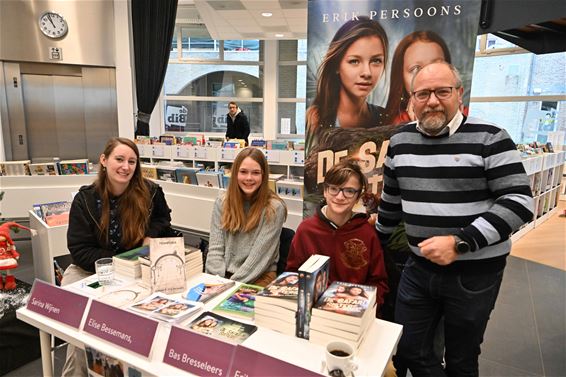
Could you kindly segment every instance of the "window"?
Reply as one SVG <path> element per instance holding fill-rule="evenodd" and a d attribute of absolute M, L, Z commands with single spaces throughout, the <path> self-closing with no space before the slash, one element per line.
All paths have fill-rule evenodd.
<path fill-rule="evenodd" d="M 262 62 L 263 52 L 263 42 L 256 40 L 230 40 L 224 41 L 212 39 L 204 25 L 198 21 L 198 17 L 192 14 L 193 23 L 186 24 L 180 23 L 176 25 L 169 61 L 163 87 L 164 95 L 164 132 L 211 132 L 224 134 L 226 130 L 226 118 L 228 102 L 235 101 L 250 120 L 251 133 L 263 133 L 263 66 Z"/>
<path fill-rule="evenodd" d="M 304 137 L 305 119 L 306 75 L 306 40 L 287 40 L 279 42 L 278 61 L 279 59 L 278 76 L 278 135 L 281 137 L 288 137 L 293 136 L 300 137 Z"/>
<path fill-rule="evenodd" d="M 471 92 L 470 115 L 492 122 L 506 129 L 516 143 L 528 143 L 534 141 L 547 142 L 548 132 L 557 131 L 566 132 L 566 65 L 566 52 L 536 55 L 522 49 L 498 37 L 489 34 L 478 37 Z"/>

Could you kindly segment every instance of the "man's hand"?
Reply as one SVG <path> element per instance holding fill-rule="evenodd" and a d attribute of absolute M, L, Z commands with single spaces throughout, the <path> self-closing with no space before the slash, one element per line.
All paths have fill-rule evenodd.
<path fill-rule="evenodd" d="M 458 255 L 455 248 L 455 238 L 450 235 L 448 236 L 436 236 L 425 240 L 418 244 L 418 246 L 423 256 L 430 261 L 439 265 L 446 265 L 450 264 L 456 260 Z"/>

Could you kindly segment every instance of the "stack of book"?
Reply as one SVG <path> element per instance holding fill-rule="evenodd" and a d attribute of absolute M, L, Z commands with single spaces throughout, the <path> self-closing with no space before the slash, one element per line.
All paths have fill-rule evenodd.
<path fill-rule="evenodd" d="M 185 246 L 184 263 L 184 267 L 185 279 L 195 275 L 203 271 L 203 266 L 202 253 L 200 249 L 190 246 Z M 139 258 L 142 282 L 144 285 L 151 286 L 151 261 L 149 255 L 144 255 Z"/>
<path fill-rule="evenodd" d="M 259 325 L 291 336 L 295 336 L 296 330 L 296 318 L 299 283 L 298 273 L 292 272 L 285 272 L 278 276 L 278 277 L 256 296 L 255 311 L 255 323 Z"/>
<path fill-rule="evenodd" d="M 139 257 L 149 256 L 149 246 L 145 245 L 125 252 L 117 255 L 113 256 L 114 267 L 115 273 L 134 278 L 141 278 L 141 265 Z"/>
<path fill-rule="evenodd" d="M 333 282 L 320 298 L 312 310 L 310 325 L 309 341 L 323 345 L 339 339 L 348 342 L 356 349 L 360 347 L 369 328 L 373 324 L 376 314 L 376 288 L 372 286 L 342 282 Z"/>
<path fill-rule="evenodd" d="M 316 254 L 309 257 L 298 269 L 299 280 L 298 307 L 296 321 L 296 336 L 305 339 L 309 339 L 309 328 L 312 306 L 316 303 L 327 287 L 329 271 L 330 257 Z"/>

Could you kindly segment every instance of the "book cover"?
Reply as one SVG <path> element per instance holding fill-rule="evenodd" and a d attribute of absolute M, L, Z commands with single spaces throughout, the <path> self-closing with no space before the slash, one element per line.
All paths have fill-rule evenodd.
<path fill-rule="evenodd" d="M 178 168 L 172 167 L 158 166 L 156 169 L 157 179 L 159 180 L 171 182 L 177 182 L 176 173 L 176 169 Z"/>
<path fill-rule="evenodd" d="M 89 164 L 88 159 L 78 159 L 76 160 L 63 160 L 59 162 L 59 169 L 61 175 L 79 175 L 88 174 L 89 172 L 88 168 Z"/>
<path fill-rule="evenodd" d="M 123 253 L 118 254 L 113 257 L 114 263 L 130 265 L 135 265 L 139 264 L 138 258 L 141 256 L 149 256 L 149 245 L 145 245 L 140 247 L 132 249 Z"/>
<path fill-rule="evenodd" d="M 149 179 L 156 179 L 158 178 L 157 173 L 157 167 L 154 165 L 145 164 L 141 164 L 140 166 L 141 172 L 143 177 Z"/>
<path fill-rule="evenodd" d="M 299 291 L 297 317 L 296 336 L 302 338 L 308 339 L 309 335 L 309 325 L 312 307 L 322 293 L 326 290 L 328 279 L 329 263 L 330 257 L 316 254 L 313 255 L 299 267 L 298 271 L 299 277 Z"/>
<path fill-rule="evenodd" d="M 299 285 L 299 280 L 298 273 L 294 272 L 284 272 L 276 278 L 273 282 L 268 285 L 260 292 L 258 294 L 256 298 L 257 304 L 262 303 L 285 307 L 293 310 L 297 310 L 297 304 Z"/>
<path fill-rule="evenodd" d="M 240 322 L 220 315 L 212 312 L 204 312 L 186 326 L 191 330 L 232 344 L 240 344 L 250 336 L 257 330 L 257 327 L 253 325 Z"/>
<path fill-rule="evenodd" d="M 195 286 L 188 291 L 186 297 L 189 300 L 205 303 L 209 301 L 213 298 L 226 291 L 235 285 L 234 280 L 229 282 L 207 283 L 201 283 Z"/>
<path fill-rule="evenodd" d="M 264 287 L 248 284 L 242 284 L 232 292 L 231 292 L 229 296 L 215 307 L 213 311 L 223 314 L 238 316 L 245 318 L 253 318 L 254 314 L 255 299 L 258 292 L 262 291 Z"/>
<path fill-rule="evenodd" d="M 185 250 L 183 237 L 169 237 L 167 238 L 152 238 L 149 245 L 150 249 L 149 253 L 150 267 L 150 281 L 153 292 L 176 293 L 182 292 L 185 288 Z"/>
<path fill-rule="evenodd" d="M 50 226 L 55 226 L 64 225 L 68 224 L 69 220 L 69 215 L 72 202 L 62 201 L 60 202 L 56 202 L 39 204 L 39 206 L 43 221 Z"/>
<path fill-rule="evenodd" d="M 111 292 L 104 294 L 96 299 L 105 303 L 113 306 L 122 308 L 133 304 L 148 297 L 151 293 L 150 290 L 142 286 L 136 282 L 119 288 L 111 291 Z"/>
<path fill-rule="evenodd" d="M 46 163 L 35 163 L 29 164 L 29 167 L 31 175 L 59 175 L 59 173 L 55 162 L 50 162 Z"/>
<path fill-rule="evenodd" d="M 127 307 L 131 311 L 141 314 L 145 316 L 169 322 L 178 322 L 199 310 L 204 306 L 202 304 L 169 296 L 160 292 L 156 292 L 143 300 Z"/>
<path fill-rule="evenodd" d="M 198 185 L 200 186 L 220 188 L 221 186 L 221 173 L 212 171 L 203 171 L 196 173 Z"/>
<path fill-rule="evenodd" d="M 138 377 L 147 375 L 134 366 L 129 364 L 123 360 L 117 359 L 107 354 L 92 347 L 85 345 L 85 356 L 87 372 L 89 377 L 119 376 Z"/>
<path fill-rule="evenodd" d="M 179 183 L 198 185 L 198 183 L 196 173 L 200 171 L 200 169 L 198 168 L 191 168 L 185 167 L 187 168 L 178 168 L 175 170 L 176 180 Z"/>
<path fill-rule="evenodd" d="M 18 161 L 4 161 L 0 163 L 1 175 L 4 176 L 16 176 L 31 175 L 29 165 L 31 161 L 29 160 L 20 160 Z"/>
<path fill-rule="evenodd" d="M 366 311 L 373 309 L 376 298 L 376 287 L 365 285 L 334 281 L 330 286 L 322 295 L 313 308 L 313 316 L 318 316 L 332 319 L 346 323 L 350 323 L 361 324 Z"/>

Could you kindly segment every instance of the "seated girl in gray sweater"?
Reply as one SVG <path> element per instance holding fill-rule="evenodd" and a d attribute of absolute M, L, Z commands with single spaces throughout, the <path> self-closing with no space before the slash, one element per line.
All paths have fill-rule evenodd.
<path fill-rule="evenodd" d="M 206 273 L 222 276 L 237 281 L 265 286 L 275 279 L 277 262 L 279 257 L 279 240 L 281 231 L 287 215 L 287 210 L 284 203 L 268 186 L 269 167 L 263 153 L 257 148 L 245 148 L 237 156 L 233 163 L 230 183 L 225 193 L 221 193 L 215 203 L 212 215 L 209 248 L 206 264 Z"/>

